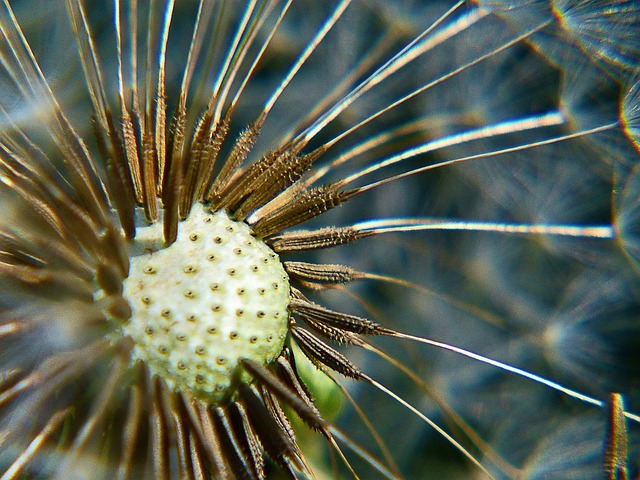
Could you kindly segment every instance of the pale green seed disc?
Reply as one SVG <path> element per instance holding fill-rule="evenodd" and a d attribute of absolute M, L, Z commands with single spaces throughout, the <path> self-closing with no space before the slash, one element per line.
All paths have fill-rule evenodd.
<path fill-rule="evenodd" d="M 133 317 L 122 327 L 122 333 L 133 339 L 132 361 L 141 360 L 147 364 L 152 374 L 160 375 L 174 391 L 182 391 L 215 405 L 231 395 L 237 382 L 249 380 L 238 365 L 239 358 L 249 358 L 267 365 L 282 352 L 287 330 L 290 290 L 288 278 L 277 255 L 261 241 L 252 236 L 246 223 L 232 221 L 223 211 L 211 214 L 199 203 L 193 209 L 188 219 L 180 224 L 177 242 L 163 249 L 162 228 L 160 224 L 139 228 L 132 248 L 130 273 L 124 284 L 124 294 L 133 309 Z"/>

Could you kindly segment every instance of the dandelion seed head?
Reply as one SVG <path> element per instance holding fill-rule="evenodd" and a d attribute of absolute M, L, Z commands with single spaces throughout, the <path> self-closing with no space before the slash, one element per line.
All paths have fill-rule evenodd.
<path fill-rule="evenodd" d="M 132 307 L 132 316 L 122 324 L 121 334 L 133 338 L 132 362 L 143 360 L 153 373 L 159 375 L 176 391 L 183 391 L 216 405 L 229 396 L 237 382 L 250 380 L 238 365 L 239 358 L 248 358 L 264 364 L 271 363 L 282 351 L 287 329 L 289 294 L 288 278 L 277 256 L 263 243 L 252 236 L 246 224 L 230 220 L 224 212 L 209 213 L 198 203 L 181 226 L 176 242 L 164 249 L 161 226 L 155 225 L 139 228 L 137 237 L 133 242 L 129 277 L 124 281 L 124 295 Z M 250 267 L 260 264 L 257 270 Z"/>
<path fill-rule="evenodd" d="M 62 15 L 29 14 L 46 0 L 6 0 L 0 7 L 0 105 L 0 203 L 0 341 L 0 468 L 6 477 L 199 478 L 272 478 L 274 463 L 286 478 L 423 478 L 426 464 L 433 478 L 470 478 L 467 465 L 446 466 L 435 432 L 492 478 L 535 478 L 547 456 L 544 429 L 573 408 L 557 391 L 593 405 L 638 372 L 618 373 L 621 357 L 635 341 L 625 312 L 608 323 L 626 294 L 618 249 L 637 257 L 637 186 L 611 170 L 632 164 L 630 137 L 637 148 L 636 93 L 619 102 L 619 76 L 608 76 L 586 42 L 587 30 L 552 12 L 548 0 L 431 2 L 286 1 L 92 2 L 81 0 L 53 2 Z M 573 459 L 560 444 L 561 473 L 573 462 L 599 463 L 592 444 Z M 610 227 L 612 183 L 616 189 L 615 225 Z M 597 268 L 617 279 L 593 283 Z M 624 25 L 624 19 L 598 17 L 609 24 Z M 521 442 L 509 441 L 520 429 L 526 432 Z M 327 453 L 342 458 L 325 467 Z M 614 227 L 621 244 L 610 244 Z"/>
<path fill-rule="evenodd" d="M 563 0 L 552 1 L 552 9 L 562 28 L 575 38 L 578 44 L 593 58 L 615 67 L 632 68 L 637 68 L 640 51 L 640 41 L 635 31 L 640 23 L 640 10 L 636 2 L 624 0 L 620 1 L 599 0 L 593 1 Z"/>
<path fill-rule="evenodd" d="M 621 110 L 621 122 L 625 133 L 639 152 L 640 150 L 640 79 L 635 79 L 628 88 L 628 89 L 623 98 Z"/>
<path fill-rule="evenodd" d="M 637 165 L 617 188 L 616 203 L 616 215 L 614 219 L 614 223 L 618 242 L 622 251 L 632 263 L 636 272 L 640 272 L 640 200 L 637 193 L 640 188 L 640 170 Z"/>
<path fill-rule="evenodd" d="M 510 23 L 511 27 L 519 31 L 528 29 L 548 22 L 550 12 L 549 3 L 545 0 L 476 0 L 479 6 L 505 19 Z"/>
<path fill-rule="evenodd" d="M 536 447 L 532 448 L 532 437 L 540 435 L 541 431 L 533 426 L 533 420 L 530 428 L 522 428 L 522 425 L 502 425 L 499 438 L 494 440 L 498 450 L 521 458 L 522 467 L 520 471 L 521 478 L 540 480 L 550 478 L 577 480 L 582 479 L 602 479 L 602 469 L 598 458 L 601 447 L 600 431 L 604 428 L 604 422 L 601 417 L 587 413 L 583 413 L 561 422 L 557 422 L 545 431 L 543 439 L 535 442 Z M 549 413 L 543 409 L 539 412 L 528 410 L 529 420 L 536 419 Z"/>

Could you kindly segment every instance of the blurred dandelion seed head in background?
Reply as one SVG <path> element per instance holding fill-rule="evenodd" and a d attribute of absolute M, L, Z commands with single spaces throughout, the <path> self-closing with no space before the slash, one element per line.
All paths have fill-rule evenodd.
<path fill-rule="evenodd" d="M 433 478 L 558 479 L 637 478 L 640 440 L 640 324 L 640 8 L 636 1 L 482 1 L 136 0 L 1 0 L 0 23 L 0 478 L 35 478 Z"/>

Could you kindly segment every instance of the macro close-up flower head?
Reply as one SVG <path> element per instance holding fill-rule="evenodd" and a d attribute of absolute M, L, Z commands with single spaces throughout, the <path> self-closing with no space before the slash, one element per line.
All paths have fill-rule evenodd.
<path fill-rule="evenodd" d="M 629 479 L 640 476 L 640 5 L 634 0 L 393 0 L 1 0 L 0 15 L 0 479 L 276 479 L 280 478 Z"/>

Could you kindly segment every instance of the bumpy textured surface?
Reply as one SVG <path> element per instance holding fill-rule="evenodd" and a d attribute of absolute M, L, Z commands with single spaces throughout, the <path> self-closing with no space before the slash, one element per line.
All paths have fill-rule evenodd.
<path fill-rule="evenodd" d="M 140 359 L 148 364 L 152 372 L 162 377 L 177 391 L 185 391 L 216 404 L 232 393 L 232 386 L 243 378 L 237 359 L 243 357 L 266 363 L 270 362 L 281 352 L 287 329 L 289 296 L 290 292 L 288 278 L 276 254 L 263 243 L 252 236 L 246 224 L 233 221 L 223 212 L 211 214 L 197 204 L 187 220 L 181 223 L 177 241 L 168 248 L 162 248 L 162 226 L 158 224 L 139 229 L 132 251 L 130 273 L 125 283 L 125 294 L 133 310 L 132 318 L 123 328 L 123 333 L 134 339 L 133 360 Z"/>

